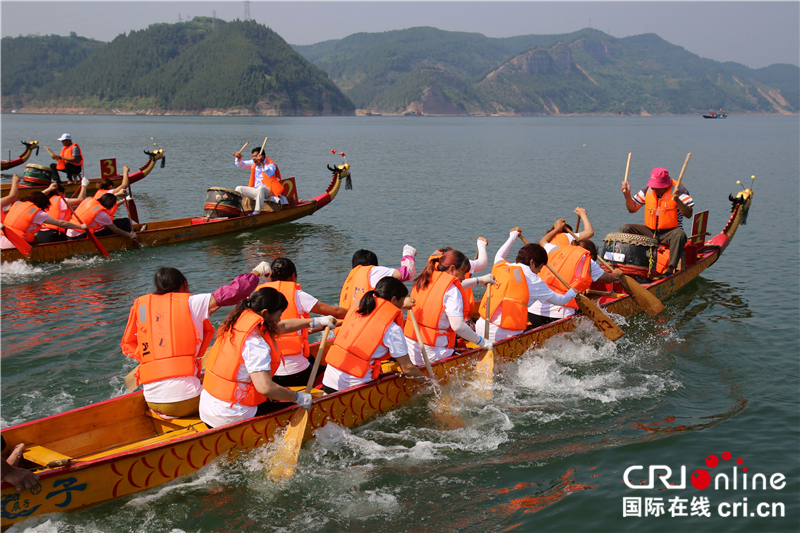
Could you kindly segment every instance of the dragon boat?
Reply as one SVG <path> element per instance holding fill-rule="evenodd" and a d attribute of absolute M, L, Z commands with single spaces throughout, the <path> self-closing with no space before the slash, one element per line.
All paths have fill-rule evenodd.
<path fill-rule="evenodd" d="M 209 429 L 197 416 L 165 421 L 150 414 L 141 392 L 135 392 L 92 405 L 4 429 L 1 433 L 7 444 L 6 453 L 20 443 L 26 444 L 21 467 L 32 469 L 40 476 L 40 483 L 32 489 L 20 492 L 8 483 L 2 483 L 2 529 L 35 515 L 73 510 L 152 488 L 197 471 L 215 459 L 262 446 L 277 439 L 298 407 L 293 406 L 245 421 Z M 375 381 L 324 396 L 318 390 L 311 406 L 304 441 L 313 438 L 313 432 L 331 422 L 347 427 L 357 426 L 371 417 L 388 411 L 411 400 L 422 385 L 395 372 L 384 374 Z M 670 276 L 645 283 L 646 290 L 664 300 L 683 287 L 716 262 L 732 240 L 739 226 L 745 222 L 754 194 L 748 188 L 732 197 L 732 214 L 721 233 L 686 251 L 694 255 L 692 264 Z M 494 359 L 500 363 L 513 361 L 555 335 L 576 329 L 575 317 L 565 318 L 494 344 Z M 442 383 L 455 376 L 471 376 L 482 353 L 480 349 L 467 349 L 432 364 L 434 372 Z M 631 296 L 599 296 L 596 302 L 608 312 L 628 317 L 642 311 Z M 623 290 L 615 283 L 601 285 L 611 293 Z M 392 363 L 383 363 L 387 371 Z"/>
<path fill-rule="evenodd" d="M 144 152 L 148 157 L 148 161 L 135 172 L 129 174 L 129 183 L 132 184 L 144 179 L 155 167 L 157 161 L 161 160 L 161 167 L 164 168 L 165 164 L 165 155 L 163 149 L 158 149 L 151 152 L 146 150 Z M 42 191 L 47 188 L 47 185 L 33 185 L 22 182 L 18 186 L 18 198 L 23 199 L 33 192 L 38 191 Z M 90 183 L 87 189 L 87 195 L 91 195 L 97 190 L 97 186 L 104 178 L 89 179 Z M 66 194 L 71 195 L 79 189 L 80 185 L 79 183 L 72 184 L 64 183 L 65 190 Z M 5 197 L 9 192 L 11 188 L 11 184 L 2 184 L 0 187 L 0 194 Z M 107 177 L 117 186 L 122 179 L 122 174 L 115 174 Z"/>
<path fill-rule="evenodd" d="M 35 141 L 20 141 L 26 147 L 24 152 L 17 158 L 8 160 L 0 160 L 0 170 L 5 170 L 19 166 L 27 161 L 35 149 L 37 157 L 38 156 L 39 150 L 38 141 L 34 140 Z"/>
<path fill-rule="evenodd" d="M 342 179 L 350 179 L 350 165 L 347 163 L 334 168 L 327 166 L 334 173 L 331 182 L 323 193 L 309 200 L 298 200 L 294 178 L 287 178 L 282 181 L 290 203 L 284 206 L 273 204 L 258 215 L 247 215 L 247 208 L 238 211 L 244 215 L 225 218 L 211 216 L 193 217 L 131 225 L 132 230 L 137 233 L 138 243 L 144 246 L 159 246 L 215 236 L 228 233 L 240 232 L 293 221 L 303 217 L 311 215 L 331 202 L 339 192 Z M 78 255 L 96 255 L 100 253 L 92 241 L 88 239 L 75 240 L 32 245 L 29 256 L 26 260 L 30 262 L 55 261 Z M 133 248 L 137 245 L 130 239 L 116 235 L 97 237 L 103 247 L 109 252 Z M 17 249 L 7 249 L 0 252 L 0 261 L 7 262 L 25 259 Z M 206 213 L 220 213 L 225 205 L 219 202 L 215 205 L 206 202 Z M 220 196 L 239 195 L 234 191 L 215 187 L 208 191 L 228 191 Z"/>

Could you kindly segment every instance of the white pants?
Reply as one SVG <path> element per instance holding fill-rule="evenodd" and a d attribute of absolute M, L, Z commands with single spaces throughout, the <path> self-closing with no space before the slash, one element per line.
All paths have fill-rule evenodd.
<path fill-rule="evenodd" d="M 270 191 L 264 187 L 257 187 L 238 186 L 234 189 L 245 197 L 255 200 L 254 212 L 259 212 L 262 210 L 263 202 L 266 200 L 277 203 L 279 202 L 283 205 L 288 205 L 288 199 L 284 196 L 270 196 Z"/>
<path fill-rule="evenodd" d="M 522 333 L 523 330 L 511 330 L 498 327 L 494 323 L 490 323 L 489 335 L 489 339 L 493 344 Z M 476 332 L 482 336 L 485 331 L 485 319 L 479 318 L 476 324 Z"/>

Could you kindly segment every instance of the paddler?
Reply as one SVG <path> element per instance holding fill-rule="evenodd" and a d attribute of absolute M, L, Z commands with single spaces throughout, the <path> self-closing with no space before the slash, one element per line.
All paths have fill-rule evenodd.
<path fill-rule="evenodd" d="M 89 183 L 89 178 L 83 177 L 81 181 L 81 186 L 77 198 L 65 198 L 65 187 L 60 183 L 53 182 L 47 190 L 43 191 L 49 199 L 50 205 L 47 211 L 50 216 L 58 220 L 68 221 L 72 218 L 72 213 L 69 206 L 75 208 L 86 198 L 86 189 Z M 38 243 L 62 242 L 67 240 L 66 231 L 62 228 L 48 224 L 44 224 L 41 229 L 36 235 L 36 239 Z"/>
<path fill-rule="evenodd" d="M 379 266 L 377 257 L 374 252 L 363 249 L 356 251 L 352 258 L 352 268 L 343 285 L 340 296 L 339 306 L 346 309 L 356 306 L 365 293 L 374 289 L 379 281 L 386 277 L 392 277 L 403 282 L 413 279 L 415 275 L 415 263 L 416 249 L 407 244 L 403 248 L 403 255 L 401 259 L 399 269 Z"/>
<path fill-rule="evenodd" d="M 295 319 L 308 319 L 311 313 L 328 315 L 317 319 L 314 325 L 335 322 L 334 318 L 343 319 L 347 312 L 346 308 L 327 305 L 301 289 L 298 279 L 296 267 L 290 259 L 284 257 L 273 260 L 271 266 L 271 281 L 261 284 L 258 288 L 270 287 L 277 290 L 287 299 L 288 305 L 280 320 Z M 312 371 L 307 329 L 302 329 L 279 335 L 275 338 L 277 348 L 282 352 L 282 359 L 278 367 L 273 369 L 272 381 L 279 385 L 288 387 L 306 385 Z"/>
<path fill-rule="evenodd" d="M 309 393 L 292 391 L 277 384 L 272 379 L 282 357 L 275 340 L 277 336 L 292 333 L 316 323 L 325 326 L 335 327 L 335 320 L 326 318 L 281 320 L 281 316 L 290 304 L 281 293 L 270 287 L 263 287 L 238 304 L 218 329 L 216 342 L 209 353 L 199 407 L 200 417 L 211 428 L 252 418 L 286 406 L 288 402 L 293 402 L 308 410 L 313 398 Z"/>
<path fill-rule="evenodd" d="M 412 308 L 412 301 L 407 297 L 409 293 L 402 281 L 391 276 L 386 276 L 379 280 L 374 289 L 366 292 L 356 305 L 349 310 L 333 345 L 326 356 L 326 368 L 322 384 L 324 392 L 329 394 L 351 387 L 373 381 L 378 377 L 381 371 L 381 362 L 391 358 L 396 361 L 405 375 L 414 378 L 426 377 L 411 361 L 402 327 L 402 308 Z"/>
<path fill-rule="evenodd" d="M 491 343 L 470 328 L 466 321 L 462 292 L 462 286 L 471 287 L 478 283 L 485 284 L 493 282 L 494 278 L 490 275 L 464 280 L 470 269 L 470 262 L 462 252 L 450 249 L 440 255 L 434 254 L 428 262 L 425 268 L 415 279 L 411 295 L 416 305 L 408 312 L 414 312 L 427 353 L 431 362 L 451 356 L 454 352 L 455 341 L 457 335 L 486 349 L 491 349 Z M 407 320 L 403 328 L 412 362 L 416 365 L 424 364 L 411 319 Z"/>
<path fill-rule="evenodd" d="M 21 234 L 25 241 L 34 243 L 36 234 L 44 224 L 60 227 L 70 231 L 87 229 L 87 225 L 55 219 L 48 214 L 50 203 L 44 192 L 36 191 L 26 197 L 24 201 L 19 201 L 13 204 L 4 218 L 3 222 L 5 231 L 6 227 Z M 0 238 L 0 249 L 13 249 L 14 245 L 3 234 Z"/>
<path fill-rule="evenodd" d="M 79 218 L 95 236 L 105 236 L 113 234 L 136 240 L 136 233 L 127 231 L 119 226 L 125 226 L 128 230 L 132 229 L 128 218 L 114 220 L 109 211 L 117 204 L 117 199 L 112 193 L 106 193 L 98 199 L 92 198 L 85 199 L 76 209 L 71 221 L 76 224 Z M 66 232 L 68 240 L 74 240 L 87 238 L 86 232 L 82 229 L 78 230 L 70 229 Z"/>
<path fill-rule="evenodd" d="M 462 282 L 462 293 L 464 309 L 464 314 L 470 327 L 473 327 L 470 317 L 475 307 L 475 297 L 472 288 L 476 285 L 466 281 L 473 277 L 474 273 L 484 269 L 488 263 L 488 257 L 487 250 L 488 240 L 483 237 L 478 237 L 477 242 L 478 253 L 475 260 L 469 260 L 470 268 Z M 436 250 L 429 258 L 429 260 L 435 256 L 441 256 L 442 253 L 454 249 L 448 246 Z"/>
<path fill-rule="evenodd" d="M 107 178 L 102 179 L 98 185 L 98 189 L 94 195 L 94 198 L 99 200 L 101 196 L 108 193 L 112 194 L 116 197 L 124 196 L 127 192 L 129 184 L 129 167 L 124 165 L 121 184 L 117 187 L 115 187 L 112 181 Z M 119 206 L 125 200 L 119 199 L 113 208 L 109 209 L 109 214 L 113 217 Z"/>
<path fill-rule="evenodd" d="M 212 293 L 190 294 L 188 281 L 178 268 L 160 267 L 154 275 L 155 292 L 136 299 L 130 311 L 126 328 L 120 345 L 124 354 L 139 363 L 135 385 L 143 384 L 144 399 L 151 411 L 165 419 L 197 415 L 202 387 L 200 380 L 201 360 L 215 332 L 208 318 L 221 307 L 235 304 L 248 297 L 258 284 L 259 277 L 269 270 L 268 263 L 262 262 L 250 273 L 238 275 L 232 282 L 217 289 Z"/>
<path fill-rule="evenodd" d="M 50 165 L 52 176 L 56 182 L 60 182 L 59 171 L 64 172 L 67 178 L 68 182 L 73 183 L 77 182 L 77 177 L 82 175 L 83 161 L 83 156 L 79 145 L 73 142 L 69 133 L 65 133 L 57 139 L 62 142 L 62 149 L 59 155 L 53 154 L 51 157 L 57 162 Z"/>
<path fill-rule="evenodd" d="M 257 215 L 261 212 L 264 201 L 268 199 L 273 202 L 279 202 L 283 205 L 288 204 L 288 200 L 283 194 L 283 186 L 280 182 L 281 178 L 280 171 L 275 163 L 259 148 L 253 148 L 252 153 L 252 160 L 242 161 L 242 154 L 238 152 L 234 153 L 236 167 L 250 169 L 250 179 L 247 187 L 243 186 L 238 186 L 234 189 L 245 197 L 255 200 L 255 207 L 251 215 Z"/>
<path fill-rule="evenodd" d="M 590 240 L 581 238 L 576 242 L 569 233 L 564 233 L 566 222 L 562 219 L 556 222 L 553 228 L 539 242 L 548 254 L 548 263 L 574 287 L 581 291 L 588 289 L 591 284 L 596 281 L 607 283 L 617 282 L 623 273 L 619 268 L 607 273 L 597 262 L 597 246 Z M 572 300 L 564 305 L 556 305 L 546 301 L 537 301 L 528 307 L 530 328 L 534 328 L 575 314 L 578 308 L 576 301 Z M 550 270 L 540 272 L 540 276 L 555 293 L 562 294 L 567 290 Z"/>
<path fill-rule="evenodd" d="M 553 232 L 553 236 L 551 240 L 555 239 L 555 244 L 567 243 L 567 237 L 569 237 L 569 242 L 573 242 L 567 230 L 577 233 L 579 240 L 590 240 L 594 235 L 593 227 L 588 217 L 586 209 L 581 207 L 576 207 L 574 211 L 578 216 L 583 225 L 584 229 L 579 232 L 575 232 L 571 225 L 566 223 L 562 218 L 563 224 L 561 232 L 554 232 L 555 227 L 555 223 L 550 229 L 547 230 L 546 234 Z M 543 245 L 541 241 L 539 245 Z"/>
<path fill-rule="evenodd" d="M 551 290 L 539 275 L 548 262 L 548 256 L 544 248 L 538 244 L 530 243 L 523 246 L 518 252 L 514 263 L 509 263 L 505 259 L 512 245 L 520 234 L 520 228 L 515 228 L 510 231 L 508 240 L 503 244 L 496 254 L 492 271 L 497 283 L 491 294 L 491 309 L 487 312 L 485 298 L 481 303 L 479 310 L 481 317 L 476 324 L 477 331 L 484 331 L 486 317 L 490 316 L 490 338 L 492 343 L 517 335 L 527 328 L 528 320 L 528 307 L 541 300 L 557 305 L 564 305 L 575 297 L 576 293 L 572 289 L 561 295 Z"/>
<path fill-rule="evenodd" d="M 635 234 L 655 238 L 659 244 L 665 244 L 669 247 L 670 255 L 668 266 L 662 277 L 668 276 L 674 273 L 683 254 L 687 237 L 683 229 L 683 218 L 692 218 L 694 202 L 683 182 L 676 188 L 677 182 L 671 179 L 668 171 L 663 168 L 654 168 L 645 187 L 632 198 L 629 181 L 622 181 L 621 190 L 625 198 L 627 211 L 635 214 L 643 205 L 645 209 L 645 224 L 625 224 L 620 229 L 621 233 Z"/>
<path fill-rule="evenodd" d="M 3 219 L 6 212 L 6 208 L 16 202 L 18 198 L 18 186 L 21 179 L 19 175 L 15 174 L 12 177 L 12 182 L 11 187 L 8 194 L 0 199 L 0 212 Z"/>

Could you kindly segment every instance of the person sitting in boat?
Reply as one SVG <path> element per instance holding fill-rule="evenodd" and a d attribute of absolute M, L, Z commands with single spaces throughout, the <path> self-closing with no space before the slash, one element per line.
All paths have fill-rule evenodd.
<path fill-rule="evenodd" d="M 79 218 L 95 236 L 106 236 L 114 234 L 136 240 L 136 233 L 131 231 L 130 219 L 126 218 L 114 220 L 109 212 L 117 203 L 116 197 L 110 193 L 106 193 L 98 199 L 92 198 L 87 198 L 77 207 L 71 221 L 76 224 Z M 73 240 L 87 238 L 86 231 L 70 229 L 66 232 L 68 240 Z"/>
<path fill-rule="evenodd" d="M 667 170 L 663 168 L 653 168 L 650 179 L 644 188 L 632 198 L 630 184 L 626 181 L 622 182 L 621 190 L 625 198 L 627 211 L 635 214 L 643 205 L 645 209 L 645 225 L 635 224 L 625 224 L 620 228 L 620 232 L 647 236 L 656 239 L 659 244 L 666 244 L 670 250 L 669 266 L 662 276 L 668 276 L 674 273 L 682 256 L 687 237 L 683 229 L 683 218 L 692 218 L 694 201 L 683 184 L 676 188 L 677 182 L 671 179 Z"/>
<path fill-rule="evenodd" d="M 288 300 L 288 306 L 280 320 L 309 318 L 310 313 L 325 315 L 329 322 L 332 318 L 343 319 L 347 313 L 347 309 L 323 303 L 301 289 L 298 279 L 295 265 L 290 259 L 284 257 L 273 260 L 271 267 L 271 281 L 261 284 L 258 288 L 270 287 L 279 291 Z M 273 373 L 273 381 L 280 386 L 301 386 L 306 385 L 312 371 L 308 339 L 308 330 L 303 329 L 284 334 L 278 335 L 276 339 L 277 346 L 282 353 L 282 360 Z"/>
<path fill-rule="evenodd" d="M 403 282 L 413 279 L 415 275 L 415 263 L 416 249 L 409 245 L 405 245 L 399 269 L 379 266 L 377 257 L 374 252 L 363 249 L 356 251 L 352 258 L 352 268 L 343 285 L 340 296 L 339 306 L 348 310 L 357 304 L 366 292 L 374 289 L 379 281 L 386 277 L 392 277 Z"/>
<path fill-rule="evenodd" d="M 249 296 L 258 284 L 259 275 L 263 275 L 268 263 L 263 262 L 250 273 L 238 275 L 232 282 L 217 289 L 213 293 L 190 294 L 188 282 L 180 270 L 172 267 L 160 267 L 154 275 L 154 292 L 136 299 L 129 313 L 128 321 L 120 346 L 124 355 L 137 361 L 139 365 L 135 374 L 136 386 L 143 385 L 144 399 L 151 411 L 163 418 L 191 416 L 197 414 L 202 386 L 199 378 L 202 358 L 213 336 L 214 330 L 209 320 L 210 315 L 222 307 L 236 304 Z"/>
<path fill-rule="evenodd" d="M 6 213 L 6 209 L 16 202 L 18 198 L 18 186 L 21 179 L 19 175 L 15 174 L 12 177 L 12 182 L 11 187 L 8 194 L 0 199 L 0 223 L 4 218 Z"/>
<path fill-rule="evenodd" d="M 577 233 L 579 240 L 590 240 L 594 235 L 593 226 L 589 220 L 586 209 L 581 207 L 577 207 L 574 211 L 580 218 L 580 221 L 583 223 L 584 229 L 578 233 Z M 560 219 L 563 224 L 560 232 L 554 232 L 555 228 L 555 224 L 548 229 L 546 234 L 554 233 L 551 240 L 555 240 L 554 244 L 558 245 L 563 244 L 568 242 L 572 242 L 572 238 L 566 230 L 574 231 L 571 225 L 567 224 L 564 219 Z M 543 245 L 541 241 L 539 245 Z"/>
<path fill-rule="evenodd" d="M 286 406 L 288 402 L 294 402 L 307 410 L 311 404 L 313 396 L 304 392 L 296 392 L 275 383 L 272 378 L 281 362 L 282 356 L 276 342 L 276 336 L 292 333 L 315 324 L 334 327 L 337 322 L 331 317 L 281 320 L 281 316 L 289 304 L 283 294 L 271 287 L 258 288 L 249 298 L 240 301 L 218 329 L 216 340 L 209 353 L 199 405 L 200 418 L 211 428 L 252 418 Z"/>
<path fill-rule="evenodd" d="M 49 199 L 50 204 L 47 211 L 50 216 L 58 220 L 69 221 L 73 215 L 70 206 L 74 209 L 86 198 L 86 189 L 89 183 L 89 179 L 84 177 L 81 182 L 81 186 L 77 198 L 65 198 L 65 187 L 60 183 L 53 182 L 44 192 Z M 36 235 L 37 242 L 41 244 L 45 243 L 67 241 L 66 230 L 62 228 L 48 224 L 44 224 L 41 229 Z"/>
<path fill-rule="evenodd" d="M 454 352 L 456 335 L 487 349 L 491 347 L 489 340 L 482 337 L 468 326 L 463 301 L 462 286 L 471 287 L 478 283 L 485 284 L 493 282 L 491 274 L 463 281 L 470 268 L 470 262 L 462 252 L 450 249 L 440 255 L 434 254 L 414 281 L 411 297 L 416 302 L 409 312 L 413 312 L 417 320 L 426 352 L 431 362 L 451 356 Z M 412 321 L 408 318 L 403 328 L 412 362 L 416 365 L 424 364 Z"/>
<path fill-rule="evenodd" d="M 512 245 L 520 234 L 520 228 L 515 228 L 510 231 L 508 240 L 503 244 L 496 254 L 492 271 L 497 283 L 496 288 L 492 291 L 490 300 L 491 308 L 487 314 L 485 298 L 481 303 L 479 311 L 481 317 L 476 324 L 477 331 L 485 331 L 485 321 L 487 316 L 491 316 L 490 323 L 489 336 L 492 343 L 517 335 L 527 328 L 528 320 L 528 308 L 538 300 L 543 300 L 556 305 L 564 305 L 574 298 L 576 294 L 572 289 L 563 294 L 555 294 L 538 275 L 548 262 L 548 254 L 540 244 L 530 243 L 523 246 L 518 252 L 514 263 L 509 263 L 505 259 Z"/>
<path fill-rule="evenodd" d="M 548 262 L 561 276 L 570 281 L 571 285 L 581 291 L 586 289 L 595 281 L 610 283 L 618 281 L 623 273 L 619 268 L 607 273 L 597 262 L 597 246 L 590 240 L 581 238 L 576 242 L 572 236 L 564 232 L 567 223 L 562 219 L 555 223 L 554 228 L 545 235 L 539 243 L 548 254 Z M 567 317 L 574 315 L 578 308 L 576 301 L 572 300 L 564 305 L 556 305 L 546 301 L 537 300 L 528 308 L 529 314 L 530 329 Z M 539 274 L 542 280 L 556 293 L 564 294 L 567 290 L 548 269 Z"/>
<path fill-rule="evenodd" d="M 98 189 L 94 195 L 94 198 L 99 200 L 104 194 L 112 194 L 116 197 L 124 196 L 126 194 L 129 183 L 129 167 L 124 165 L 121 184 L 117 187 L 115 187 L 112 181 L 107 178 L 102 179 L 98 185 Z M 118 200 L 114 207 L 109 209 L 109 213 L 113 218 L 119 206 L 124 200 Z"/>
<path fill-rule="evenodd" d="M 3 221 L 4 226 L 3 231 L 14 231 L 27 242 L 34 243 L 36 234 L 44 223 L 73 231 L 82 231 L 87 229 L 87 225 L 69 221 L 58 220 L 50 216 L 47 211 L 51 205 L 44 192 L 36 191 L 26 197 L 24 201 L 19 201 L 11 206 Z M 4 234 L 0 238 L 0 249 L 11 249 L 15 247 Z"/>
<path fill-rule="evenodd" d="M 52 176 L 56 182 L 60 182 L 59 171 L 65 173 L 68 182 L 73 183 L 78 182 L 77 178 L 81 176 L 83 164 L 83 158 L 80 146 L 76 143 L 72 142 L 70 134 L 65 133 L 57 139 L 62 142 L 62 149 L 60 155 L 53 154 L 51 157 L 58 162 L 50 164 Z"/>
<path fill-rule="evenodd" d="M 260 214 L 264 201 L 267 200 L 284 205 L 288 204 L 288 200 L 283 194 L 283 186 L 280 182 L 281 178 L 280 171 L 275 163 L 259 148 L 254 148 L 252 152 L 252 160 L 242 161 L 242 154 L 238 152 L 234 154 L 236 167 L 250 169 L 250 179 L 247 187 L 238 185 L 235 190 L 244 196 L 255 200 L 255 206 L 252 215 Z"/>
<path fill-rule="evenodd" d="M 474 329 L 470 317 L 475 307 L 475 297 L 472 288 L 476 285 L 466 280 L 471 279 L 473 274 L 485 268 L 488 263 L 488 259 L 487 250 L 488 240 L 483 237 L 479 237 L 477 241 L 478 252 L 475 260 L 469 260 L 470 266 L 469 271 L 465 274 L 465 278 L 462 282 L 462 297 L 464 309 L 464 315 L 469 326 Z M 448 246 L 439 248 L 429 257 L 429 261 L 435 256 L 441 256 L 444 252 L 454 249 Z"/>
<path fill-rule="evenodd" d="M 411 361 L 402 327 L 402 308 L 410 309 L 413 303 L 408 297 L 409 292 L 403 282 L 391 276 L 386 276 L 379 280 L 374 289 L 366 292 L 356 305 L 349 310 L 333 345 L 326 356 L 326 367 L 322 383 L 324 392 L 328 394 L 375 380 L 380 374 L 382 361 L 392 358 L 398 363 L 403 373 L 412 378 L 426 376 Z"/>

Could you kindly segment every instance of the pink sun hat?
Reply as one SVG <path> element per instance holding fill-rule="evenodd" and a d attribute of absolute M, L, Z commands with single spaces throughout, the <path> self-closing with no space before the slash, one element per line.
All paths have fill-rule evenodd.
<path fill-rule="evenodd" d="M 654 189 L 661 188 L 666 188 L 672 186 L 672 181 L 667 170 L 663 168 L 654 168 L 651 172 L 650 180 L 648 181 L 647 186 Z"/>

